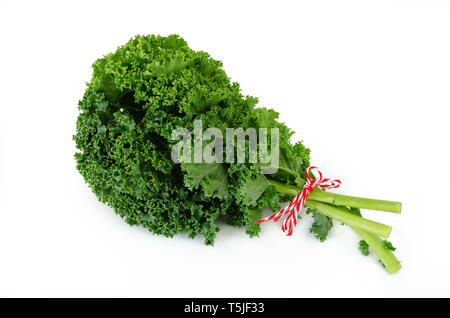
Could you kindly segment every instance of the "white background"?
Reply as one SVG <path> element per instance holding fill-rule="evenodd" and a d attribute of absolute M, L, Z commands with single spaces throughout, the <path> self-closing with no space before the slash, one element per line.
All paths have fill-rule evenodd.
<path fill-rule="evenodd" d="M 147 1 L 140 2 L 88 1 L 0 1 L 0 296 L 83 296 L 268 297 L 361 297 L 450 296 L 449 210 L 450 176 L 449 124 L 450 90 L 450 1 Z M 214 247 L 204 246 L 202 237 L 190 241 L 184 234 L 171 239 L 156 236 L 141 228 L 128 226 L 108 207 L 99 203 L 75 168 L 73 136 L 77 114 L 77 104 L 90 77 L 92 62 L 138 34 L 164 34 L 179 33 L 193 49 L 206 51 L 223 62 L 228 75 L 240 83 L 244 92 L 260 98 L 260 105 L 277 109 L 281 118 L 312 151 L 312 161 L 328 176 L 343 180 L 339 193 L 403 201 L 402 215 L 366 211 L 365 216 L 394 226 L 391 237 L 404 268 L 393 277 L 380 267 L 375 256 L 363 257 L 357 249 L 358 237 L 349 228 L 336 224 L 327 242 L 321 244 L 308 232 L 310 217 L 303 218 L 293 236 L 285 238 L 278 223 L 264 224 L 259 238 L 249 239 L 242 230 L 225 226 L 218 236 Z"/>

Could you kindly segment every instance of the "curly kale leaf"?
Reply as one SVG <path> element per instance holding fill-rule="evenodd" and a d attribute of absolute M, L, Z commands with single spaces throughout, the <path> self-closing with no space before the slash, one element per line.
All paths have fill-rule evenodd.
<path fill-rule="evenodd" d="M 308 214 L 312 214 L 314 221 L 310 228 L 310 232 L 313 233 L 316 238 L 320 240 L 320 242 L 324 242 L 327 238 L 329 232 L 333 225 L 332 219 L 319 213 L 318 213 L 313 209 L 308 209 Z"/>
<path fill-rule="evenodd" d="M 396 249 L 392 244 L 392 243 L 386 240 L 383 241 L 383 246 L 386 250 L 395 251 Z"/>
<path fill-rule="evenodd" d="M 203 190 L 207 196 L 216 197 L 224 199 L 228 198 L 228 188 L 229 186 L 227 173 L 222 163 L 182 163 L 182 167 L 185 173 L 185 186 L 192 190 L 196 190 L 201 184 Z"/>
<path fill-rule="evenodd" d="M 369 254 L 369 246 L 364 240 L 360 240 L 359 245 L 359 249 L 361 253 L 365 256 L 368 256 Z"/>
<path fill-rule="evenodd" d="M 352 214 L 357 216 L 362 217 L 362 216 L 361 212 L 359 208 L 350 207 L 346 208 L 348 209 L 348 212 Z"/>
<path fill-rule="evenodd" d="M 79 113 L 74 138 L 77 150 L 75 157 L 78 170 L 100 201 L 107 204 L 130 225 L 141 225 L 156 234 L 172 237 L 178 233 L 186 233 L 192 238 L 199 234 L 204 236 L 206 244 L 213 244 L 215 235 L 219 228 L 215 221 L 222 214 L 232 226 L 244 227 L 250 236 L 258 235 L 260 228 L 256 223 L 265 208 L 279 209 L 281 199 L 265 175 L 261 174 L 260 164 L 246 163 L 176 164 L 171 159 L 171 134 L 174 129 L 182 127 L 193 131 L 193 121 L 202 120 L 204 129 L 215 127 L 225 132 L 226 128 L 278 128 L 280 133 L 280 150 L 282 154 L 279 172 L 269 177 L 281 182 L 302 185 L 304 172 L 309 163 L 309 150 L 300 143 L 291 144 L 290 139 L 293 133 L 288 127 L 277 121 L 278 113 L 264 108 L 255 108 L 257 98 L 242 95 L 239 84 L 233 83 L 222 68 L 222 62 L 212 59 L 207 53 L 193 51 L 182 38 L 176 35 L 165 37 L 151 35 L 147 36 L 136 36 L 114 52 L 104 56 L 93 63 L 93 75 L 79 104 Z"/>

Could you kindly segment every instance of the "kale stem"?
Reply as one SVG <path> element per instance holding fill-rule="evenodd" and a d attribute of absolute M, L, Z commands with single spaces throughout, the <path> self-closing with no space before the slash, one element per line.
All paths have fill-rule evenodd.
<path fill-rule="evenodd" d="M 335 194 L 326 192 L 316 188 L 310 195 L 305 203 L 307 207 L 316 209 L 317 212 L 337 220 L 350 226 L 369 246 L 372 250 L 380 259 L 390 274 L 398 272 L 401 268 L 401 264 L 392 252 L 384 247 L 383 242 L 378 236 L 388 237 L 392 227 L 363 218 L 350 213 L 342 206 L 361 208 L 399 213 L 401 212 L 401 203 L 390 201 L 369 199 Z M 300 190 L 295 186 L 284 184 L 274 180 L 267 179 L 277 190 L 281 194 L 292 196 L 296 196 Z"/>
<path fill-rule="evenodd" d="M 358 228 L 364 231 L 387 238 L 389 235 L 392 229 L 390 226 L 370 220 L 361 217 L 342 210 L 337 207 L 333 206 L 329 204 L 308 199 L 305 204 L 307 207 L 315 209 L 319 213 L 327 216 L 352 227 Z"/>
<path fill-rule="evenodd" d="M 278 192 L 282 194 L 291 196 L 295 196 L 299 193 L 300 189 L 298 187 L 291 185 L 286 184 L 276 181 L 272 179 L 267 178 L 268 181 L 276 188 Z"/>
<path fill-rule="evenodd" d="M 377 236 L 362 230 L 359 228 L 350 226 L 369 246 L 379 258 L 386 268 L 391 275 L 397 272 L 401 269 L 401 264 L 392 252 L 392 251 L 386 249 L 383 244 L 382 240 Z"/>
<path fill-rule="evenodd" d="M 391 227 L 384 224 L 369 220 L 363 218 L 343 211 L 336 207 L 329 204 L 313 200 L 309 198 L 308 199 L 305 204 L 308 207 L 316 209 L 318 213 L 325 215 L 345 224 L 356 227 L 373 234 L 381 236 L 386 238 L 390 235 Z M 293 186 L 287 185 L 273 180 L 269 180 L 272 185 L 274 185 L 278 192 L 285 195 L 294 196 L 298 194 L 299 189 Z"/>
<path fill-rule="evenodd" d="M 401 209 L 402 205 L 401 202 L 382 200 L 373 199 L 350 196 L 326 192 L 317 188 L 310 193 L 309 198 L 313 200 L 327 203 L 338 206 L 343 206 L 366 209 L 390 212 L 401 213 Z M 270 183 L 276 187 L 279 192 L 289 195 L 297 195 L 300 190 L 298 187 L 291 185 L 287 185 L 274 180 L 268 179 Z"/>
<path fill-rule="evenodd" d="M 397 213 L 401 213 L 401 209 L 402 205 L 401 202 L 382 200 L 373 199 L 350 196 L 326 192 L 320 189 L 315 188 L 310 194 L 309 198 L 317 201 L 329 203 L 334 205 L 351 207 L 382 211 Z"/>
<path fill-rule="evenodd" d="M 313 200 L 308 200 L 306 203 L 307 206 L 313 208 L 318 212 L 342 222 L 350 226 L 369 246 L 379 258 L 386 268 L 389 273 L 393 274 L 397 272 L 401 269 L 401 264 L 395 256 L 392 251 L 385 248 L 382 240 L 378 236 L 386 237 L 383 232 L 385 225 L 365 219 L 349 213 L 347 209 L 342 207 L 335 207 L 325 203 L 317 202 Z M 352 218 L 356 218 L 364 220 L 364 222 L 354 225 L 349 222 Z M 339 213 L 345 217 L 342 219 L 338 219 Z M 361 224 L 365 224 L 368 225 L 368 229 L 362 227 Z M 380 230 L 379 234 L 372 230 Z M 376 223 L 374 228 L 374 223 Z M 337 211 L 330 211 L 335 210 Z"/>

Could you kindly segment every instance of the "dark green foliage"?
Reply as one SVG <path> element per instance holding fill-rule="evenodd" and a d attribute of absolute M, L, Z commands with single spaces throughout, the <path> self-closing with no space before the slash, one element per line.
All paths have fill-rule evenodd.
<path fill-rule="evenodd" d="M 361 212 L 359 208 L 349 207 L 348 208 L 348 209 L 350 213 L 360 217 L 362 217 L 362 216 Z"/>
<path fill-rule="evenodd" d="M 368 256 L 369 254 L 369 246 L 364 240 L 360 240 L 359 245 L 359 249 L 363 255 Z"/>
<path fill-rule="evenodd" d="M 318 213 L 313 209 L 308 209 L 308 213 L 312 214 L 314 221 L 310 229 L 310 232 L 314 234 L 314 236 L 322 242 L 324 242 L 327 238 L 329 232 L 333 225 L 332 219 L 324 215 Z"/>
<path fill-rule="evenodd" d="M 175 164 L 170 157 L 170 136 L 173 129 L 183 127 L 193 131 L 193 121 L 200 118 L 203 122 L 203 128 L 216 127 L 224 131 L 228 127 L 279 128 L 281 158 L 279 172 L 269 177 L 279 181 L 300 186 L 304 183 L 304 171 L 309 164 L 309 150 L 300 143 L 293 145 L 289 142 L 293 131 L 277 121 L 278 115 L 275 111 L 262 108 L 255 109 L 256 98 L 242 96 L 238 83 L 232 83 L 222 68 L 222 63 L 213 59 L 206 53 L 192 51 L 183 39 L 175 35 L 166 37 L 154 36 L 137 36 L 115 52 L 94 61 L 92 78 L 79 105 L 80 112 L 74 138 L 78 151 L 75 155 L 78 170 L 100 200 L 113 208 L 115 212 L 131 225 L 141 225 L 155 233 L 171 237 L 177 233 L 186 232 L 191 237 L 202 233 L 206 244 L 213 244 L 215 235 L 219 229 L 215 222 L 220 215 L 224 216 L 231 225 L 245 228 L 250 237 L 257 235 L 261 229 L 254 223 L 261 217 L 264 206 L 279 209 L 280 198 L 274 188 L 261 173 L 258 164 L 212 164 L 206 168 L 203 164 Z"/>
<path fill-rule="evenodd" d="M 397 250 L 396 249 L 392 244 L 392 243 L 386 240 L 384 240 L 383 243 L 383 247 L 388 250 L 393 251 Z"/>

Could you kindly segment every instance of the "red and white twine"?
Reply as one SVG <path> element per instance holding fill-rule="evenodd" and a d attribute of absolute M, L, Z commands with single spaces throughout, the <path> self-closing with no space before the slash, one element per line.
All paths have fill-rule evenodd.
<path fill-rule="evenodd" d="M 287 236 L 291 235 L 297 223 L 298 215 L 303 207 L 309 195 L 314 189 L 316 187 L 323 189 L 337 188 L 341 185 L 341 181 L 336 179 L 334 180 L 328 178 L 324 178 L 320 170 L 316 166 L 312 166 L 306 169 L 306 182 L 303 188 L 297 196 L 284 208 L 269 217 L 259 220 L 257 224 L 272 220 L 276 223 L 281 218 L 287 215 L 282 225 L 282 230 Z M 310 172 L 314 177 L 316 178 L 310 178 Z M 318 177 L 313 173 L 317 171 Z"/>

